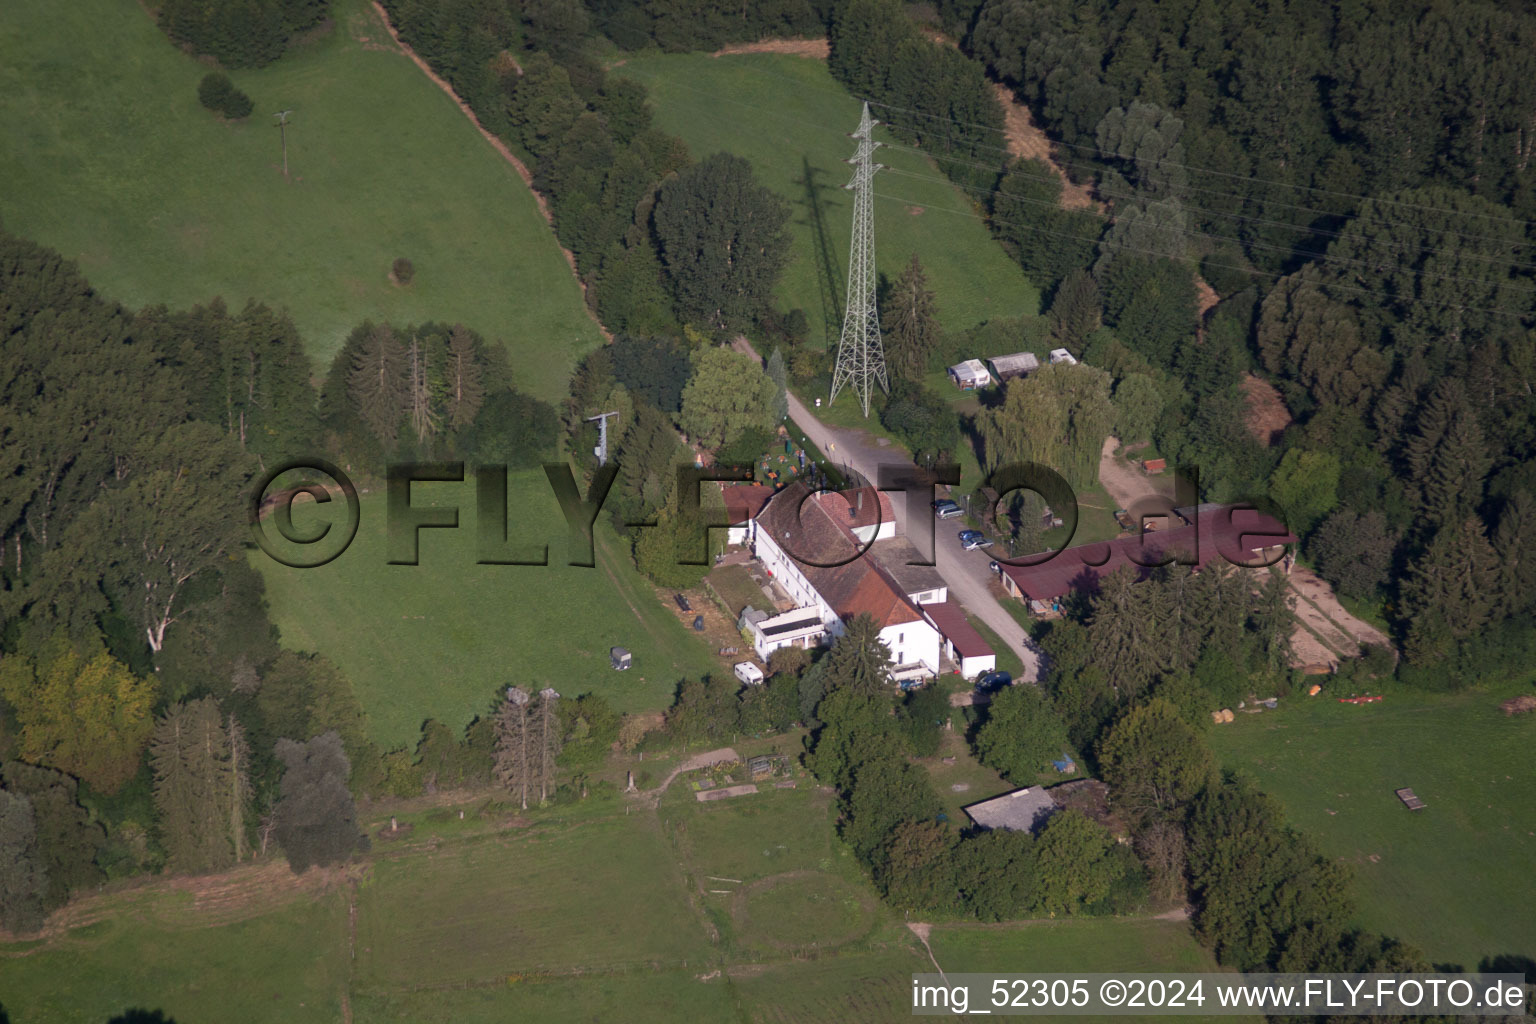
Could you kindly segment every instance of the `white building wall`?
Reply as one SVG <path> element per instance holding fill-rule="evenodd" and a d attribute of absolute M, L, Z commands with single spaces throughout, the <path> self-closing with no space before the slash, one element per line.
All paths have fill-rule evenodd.
<path fill-rule="evenodd" d="M 754 522 L 751 528 L 758 558 L 783 589 L 802 607 L 815 607 L 821 616 L 828 633 L 834 637 L 841 636 L 844 631 L 842 620 L 811 584 L 799 567 L 775 541 L 767 530 L 762 529 Z M 895 663 L 921 662 L 936 674 L 939 670 L 941 635 L 926 619 L 887 627 L 881 631 L 881 638 L 891 650 Z"/>
<path fill-rule="evenodd" d="M 938 674 L 940 663 L 940 651 L 942 639 L 938 631 L 924 619 L 885 627 L 879 635 L 891 651 L 894 665 L 920 662 L 934 674 Z"/>

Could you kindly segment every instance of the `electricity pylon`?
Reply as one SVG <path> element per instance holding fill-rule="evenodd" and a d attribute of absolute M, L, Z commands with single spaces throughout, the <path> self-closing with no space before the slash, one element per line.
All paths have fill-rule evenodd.
<path fill-rule="evenodd" d="M 873 162 L 874 149 L 881 144 L 871 138 L 875 122 L 865 102 L 858 130 L 850 135 L 858 141 L 856 155 L 847 162 L 855 166 L 853 178 L 845 188 L 854 192 L 855 198 L 846 308 L 829 400 L 833 400 L 845 385 L 851 386 L 859 397 L 865 417 L 869 415 L 870 397 L 873 384 L 878 383 L 882 391 L 889 391 L 876 304 L 876 277 L 873 233 L 872 178 L 882 166 Z"/>

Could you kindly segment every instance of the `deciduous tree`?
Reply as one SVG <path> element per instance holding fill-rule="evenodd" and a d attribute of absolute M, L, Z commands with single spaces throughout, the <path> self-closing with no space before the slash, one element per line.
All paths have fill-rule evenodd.
<path fill-rule="evenodd" d="M 302 874 L 310 865 L 325 866 L 344 860 L 366 840 L 358 831 L 354 800 L 346 785 L 351 768 L 337 733 L 329 732 L 302 743 L 279 739 L 274 752 L 285 768 L 280 785 L 280 798 L 275 808 L 276 836 L 296 874 Z"/>
<path fill-rule="evenodd" d="M 139 757 L 153 727 L 150 711 L 154 698 L 154 683 L 137 677 L 102 648 L 83 656 L 61 637 L 54 638 L 36 658 L 17 654 L 0 660 L 0 692 L 14 710 L 19 731 L 18 754 L 26 760 L 70 773 L 102 793 L 115 793 L 138 769 Z"/>
<path fill-rule="evenodd" d="M 680 425 L 691 438 L 708 447 L 715 448 L 725 445 L 750 428 L 774 426 L 771 418 L 775 395 L 773 383 L 753 359 L 727 348 L 715 347 L 706 350 L 699 355 L 695 372 L 682 393 Z"/>
<path fill-rule="evenodd" d="M 1005 688 L 994 697 L 987 709 L 986 717 L 976 734 L 975 743 L 978 755 L 984 763 L 1000 772 L 1017 786 L 1033 785 L 1039 773 L 1049 768 L 1051 761 L 1061 756 L 1068 744 L 1066 729 L 1051 700 L 1039 687 L 1023 684 Z"/>

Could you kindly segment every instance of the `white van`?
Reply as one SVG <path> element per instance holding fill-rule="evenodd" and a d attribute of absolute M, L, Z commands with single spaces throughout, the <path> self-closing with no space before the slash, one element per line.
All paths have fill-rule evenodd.
<path fill-rule="evenodd" d="M 761 685 L 764 681 L 764 673 L 754 662 L 746 661 L 734 665 L 733 670 L 736 677 L 745 685 Z"/>

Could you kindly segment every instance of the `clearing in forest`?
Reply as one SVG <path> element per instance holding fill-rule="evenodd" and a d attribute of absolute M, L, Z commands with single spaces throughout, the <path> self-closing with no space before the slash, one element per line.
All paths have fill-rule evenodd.
<path fill-rule="evenodd" d="M 1359 924 L 1408 942 L 1433 962 L 1458 963 L 1473 971 L 1483 958 L 1536 953 L 1536 924 L 1527 901 L 1510 896 L 1531 891 L 1530 865 L 1536 862 L 1536 778 L 1530 770 L 1530 752 L 1536 741 L 1536 716 L 1505 716 L 1498 706 L 1502 698 L 1529 691 L 1529 679 L 1476 693 L 1428 694 L 1394 689 L 1379 703 L 1344 705 L 1327 685 L 1317 698 L 1294 694 L 1273 711 L 1244 716 L 1210 731 L 1209 740 L 1225 768 L 1243 771 L 1283 804 L 1289 822 L 1314 838 L 1323 852 L 1352 866 Z M 1420 812 L 1408 812 L 1394 792 L 1409 787 L 1428 805 Z"/>
<path fill-rule="evenodd" d="M 724 150 L 749 159 L 757 178 L 791 204 L 792 261 L 779 285 L 779 301 L 784 308 L 803 308 L 811 324 L 811 345 L 835 345 L 842 322 L 852 216 L 852 194 L 842 188 L 850 180 L 851 132 L 857 125 L 861 104 L 832 78 L 824 63 L 779 53 L 751 53 L 716 57 L 704 54 L 634 56 L 611 72 L 646 85 L 659 127 L 683 138 L 696 159 Z M 988 198 L 951 185 L 933 160 L 877 130 L 886 143 L 877 155 L 886 168 L 875 179 L 875 244 L 878 273 L 892 282 L 915 251 L 924 265 L 945 328 L 962 329 L 984 320 L 1035 314 L 1039 308 L 1039 291 L 991 235 L 977 210 Z"/>

